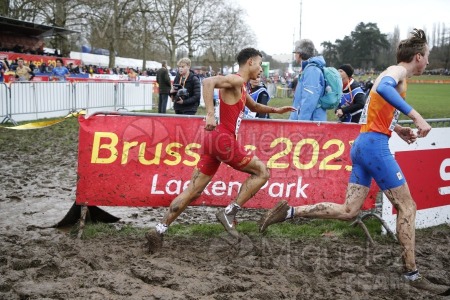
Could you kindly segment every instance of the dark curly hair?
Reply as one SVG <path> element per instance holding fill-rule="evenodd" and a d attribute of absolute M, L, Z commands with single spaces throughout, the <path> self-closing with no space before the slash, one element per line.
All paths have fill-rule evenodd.
<path fill-rule="evenodd" d="M 412 61 L 413 57 L 418 53 L 425 55 L 425 51 L 427 50 L 428 46 L 427 39 L 425 33 L 422 29 L 417 29 L 415 28 L 410 32 L 411 36 L 407 39 L 400 41 L 397 50 L 397 63 L 404 62 L 408 63 Z"/>
<path fill-rule="evenodd" d="M 247 61 L 250 58 L 258 56 L 262 57 L 262 55 L 260 51 L 254 48 L 245 48 L 241 50 L 236 57 L 239 67 L 240 66 L 244 65 Z"/>

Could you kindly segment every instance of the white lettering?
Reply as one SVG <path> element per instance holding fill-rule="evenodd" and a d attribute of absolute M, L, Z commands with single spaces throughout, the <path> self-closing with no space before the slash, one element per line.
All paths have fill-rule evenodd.
<path fill-rule="evenodd" d="M 157 186 L 158 176 L 158 174 L 156 174 L 153 176 L 151 189 L 150 194 L 159 194 L 161 195 L 165 193 L 162 191 L 156 190 Z"/>
<path fill-rule="evenodd" d="M 182 183 L 181 180 L 170 180 L 167 182 L 166 189 L 166 193 L 170 195 L 180 194 L 181 192 L 181 187 Z M 174 186 L 174 189 L 171 190 L 171 186 Z"/>
<path fill-rule="evenodd" d="M 274 183 L 272 184 L 271 184 L 268 191 L 270 196 L 273 197 L 283 197 L 283 190 L 284 184 L 282 183 Z"/>
<path fill-rule="evenodd" d="M 444 181 L 449 181 L 450 179 L 450 172 L 447 172 L 446 169 L 449 168 L 450 168 L 450 158 L 447 158 L 443 160 L 440 166 L 440 171 L 439 169 L 441 179 Z M 442 187 L 439 187 L 438 190 L 439 194 L 442 195 L 446 195 L 450 194 L 450 186 L 446 186 Z"/>
<path fill-rule="evenodd" d="M 230 196 L 232 195 L 233 187 L 236 186 L 237 190 L 238 191 L 239 191 L 242 185 L 240 182 L 229 182 L 229 186 L 227 195 Z"/>
<path fill-rule="evenodd" d="M 212 183 L 212 194 L 219 196 L 225 195 L 224 194 L 226 190 L 226 185 L 225 183 L 221 181 L 217 181 L 216 183 L 215 181 L 213 185 Z"/>
<path fill-rule="evenodd" d="M 269 188 L 267 192 L 270 197 L 280 198 L 281 197 L 291 197 L 291 195 L 297 197 L 307 198 L 305 191 L 309 184 L 302 184 L 302 177 L 298 177 L 297 183 L 269 182 L 265 183 L 261 189 Z M 184 181 L 180 180 L 170 180 L 165 184 L 165 190 L 159 190 L 158 187 L 164 185 L 158 182 L 159 179 L 158 174 L 154 174 L 152 179 L 152 183 L 150 193 L 156 195 L 166 194 L 171 195 L 177 195 L 186 190 L 191 180 Z M 239 182 L 228 182 L 228 184 L 223 181 L 216 181 L 214 182 L 210 182 L 206 187 L 203 192 L 205 195 L 220 196 L 224 196 L 226 193 L 227 197 L 237 193 L 243 184 Z"/>
<path fill-rule="evenodd" d="M 291 189 L 295 187 L 297 185 L 294 183 L 289 183 L 287 184 L 286 193 L 286 197 L 290 197 L 291 193 Z"/>
<path fill-rule="evenodd" d="M 297 199 L 301 194 L 301 197 L 306 198 L 307 198 L 307 196 L 304 192 L 304 191 L 309 185 L 310 184 L 306 184 L 302 186 L 301 187 L 302 183 L 302 177 L 298 177 L 297 186 L 297 190 L 296 195 Z"/>

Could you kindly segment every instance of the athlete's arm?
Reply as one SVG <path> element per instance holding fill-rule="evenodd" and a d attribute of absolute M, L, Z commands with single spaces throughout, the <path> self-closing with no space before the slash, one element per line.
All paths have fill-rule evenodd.
<path fill-rule="evenodd" d="M 292 106 L 274 107 L 261 104 L 256 102 L 247 94 L 246 106 L 253 112 L 264 113 L 279 113 L 279 114 L 287 112 L 291 112 L 296 111 L 296 108 Z"/>
<path fill-rule="evenodd" d="M 202 93 L 205 104 L 206 112 L 206 122 L 205 129 L 209 131 L 214 130 L 214 129 L 217 125 L 214 115 L 214 99 L 213 101 L 214 95 L 215 82 L 214 78 L 216 77 L 207 77 L 209 78 L 205 78 L 202 82 L 203 88 Z"/>
<path fill-rule="evenodd" d="M 395 88 L 397 84 L 396 80 L 390 76 L 384 76 L 379 83 L 375 91 L 382 96 L 386 101 L 407 116 L 411 112 L 413 108 L 403 99 Z"/>

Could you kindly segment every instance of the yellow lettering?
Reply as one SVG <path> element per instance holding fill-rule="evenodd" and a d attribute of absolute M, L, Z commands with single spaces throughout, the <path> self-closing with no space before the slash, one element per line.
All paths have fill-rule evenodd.
<path fill-rule="evenodd" d="M 143 142 L 140 146 L 138 157 L 139 162 L 144 165 L 149 165 L 156 164 L 156 165 L 160 164 L 161 155 L 162 143 L 158 143 L 155 148 L 154 155 L 154 156 L 151 160 L 147 160 L 145 157 L 146 147 L 146 142 Z"/>
<path fill-rule="evenodd" d="M 201 147 L 201 145 L 197 143 L 191 143 L 193 144 L 189 144 L 186 146 L 185 153 L 189 156 L 194 158 L 194 161 L 186 160 L 182 163 L 185 164 L 187 166 L 196 166 L 198 162 L 200 159 L 200 155 L 192 150 L 193 149 L 200 149 Z"/>
<path fill-rule="evenodd" d="M 117 159 L 118 155 L 118 151 L 116 147 L 118 143 L 118 138 L 116 134 L 109 132 L 95 132 L 94 136 L 92 153 L 91 158 L 91 163 L 101 164 L 105 164 L 112 163 Z M 100 149 L 107 149 L 110 153 L 109 157 L 100 158 L 99 155 Z M 105 143 L 101 144 L 101 138 L 107 139 L 111 139 L 109 144 Z"/>
<path fill-rule="evenodd" d="M 305 170 L 313 168 L 315 164 L 316 164 L 318 160 L 319 150 L 320 148 L 318 142 L 315 140 L 310 138 L 306 138 L 299 141 L 294 149 L 293 162 L 295 166 L 299 169 Z M 304 145 L 308 145 L 312 146 L 313 150 L 311 153 L 311 159 L 308 163 L 304 164 L 300 161 L 300 156 L 301 150 Z"/>
<path fill-rule="evenodd" d="M 287 138 L 282 137 L 275 139 L 270 145 L 271 149 L 275 147 L 279 144 L 283 144 L 285 145 L 284 149 L 271 156 L 267 163 L 268 167 L 273 169 L 277 168 L 278 169 L 285 169 L 289 167 L 289 163 L 283 162 L 277 162 L 278 159 L 288 156 L 292 149 L 292 142 Z"/>
<path fill-rule="evenodd" d="M 129 150 L 134 147 L 138 145 L 138 142 L 136 141 L 132 142 L 124 142 L 122 157 L 121 164 L 126 164 L 128 160 Z"/>
<path fill-rule="evenodd" d="M 321 163 L 319 165 L 319 169 L 322 170 L 340 170 L 342 166 L 340 165 L 329 164 L 329 161 L 330 162 L 339 157 L 343 154 L 344 150 L 345 147 L 343 142 L 337 139 L 331 139 L 324 144 L 323 149 L 327 150 L 330 146 L 335 145 L 337 146 L 337 151 L 325 157 Z"/>
<path fill-rule="evenodd" d="M 181 161 L 181 156 L 179 152 L 171 148 L 181 148 L 182 146 L 182 144 L 174 142 L 175 143 L 171 143 L 166 146 L 166 153 L 169 155 L 174 157 L 174 160 L 165 159 L 163 162 L 168 165 L 173 166 L 174 166 L 180 163 Z"/>

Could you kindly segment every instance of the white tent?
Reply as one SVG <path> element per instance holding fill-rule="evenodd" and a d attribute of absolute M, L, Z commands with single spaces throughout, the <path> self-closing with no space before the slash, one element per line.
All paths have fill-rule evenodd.
<path fill-rule="evenodd" d="M 109 64 L 109 56 L 88 53 L 76 52 L 71 51 L 70 54 L 70 58 L 75 59 L 80 59 L 84 65 L 95 65 L 103 67 L 107 67 Z M 115 65 L 124 68 L 128 67 L 137 68 L 141 69 L 142 67 L 143 61 L 139 59 L 116 57 L 115 60 Z M 161 63 L 154 61 L 146 61 L 146 68 L 155 69 L 161 68 Z"/>

